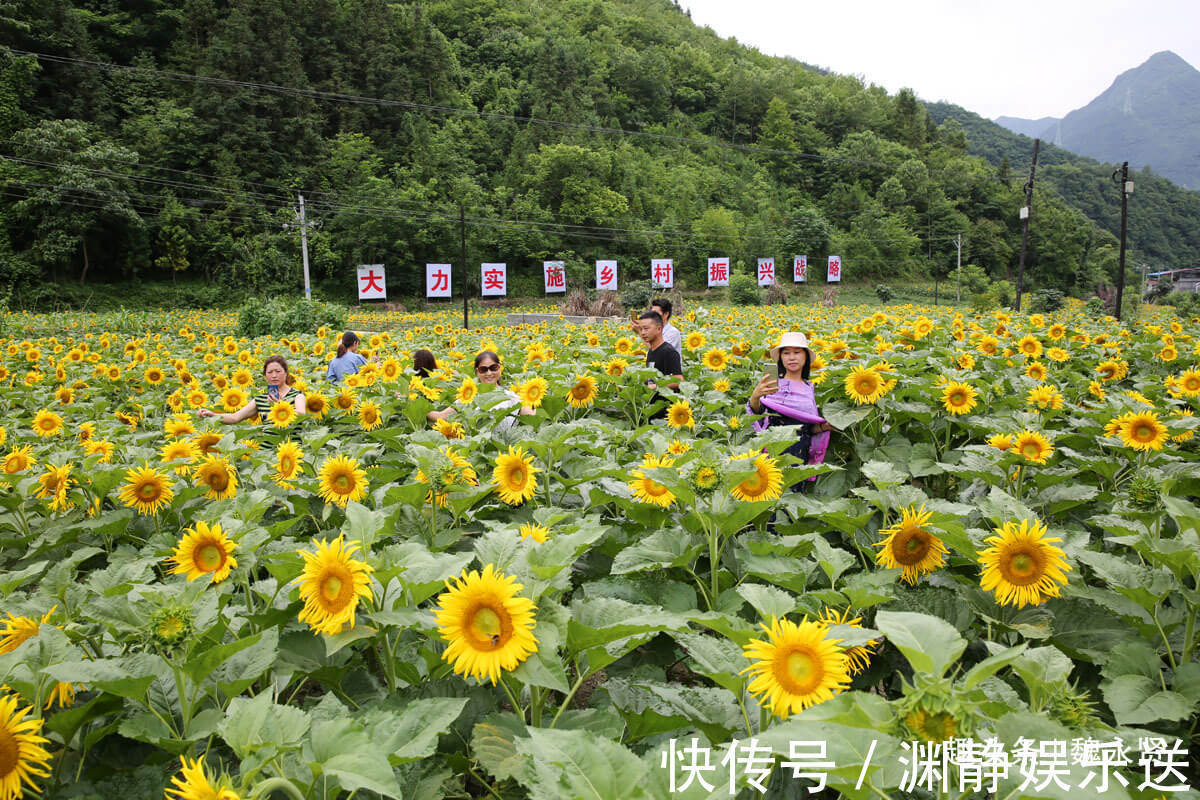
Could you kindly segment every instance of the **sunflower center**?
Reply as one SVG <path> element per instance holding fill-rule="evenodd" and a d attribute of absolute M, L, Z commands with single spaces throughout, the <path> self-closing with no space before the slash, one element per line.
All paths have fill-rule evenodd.
<path fill-rule="evenodd" d="M 280 461 L 280 472 L 289 473 L 294 469 L 294 460 L 289 456 L 283 456 Z"/>
<path fill-rule="evenodd" d="M 214 571 L 220 566 L 223 560 L 223 550 L 215 544 L 208 544 L 201 547 L 197 552 L 196 562 L 205 571 Z"/>
<path fill-rule="evenodd" d="M 588 387 L 583 384 L 577 384 L 572 390 L 572 396 L 576 399 L 580 400 L 585 399 L 588 395 Z"/>
<path fill-rule="evenodd" d="M 169 616 L 160 623 L 158 629 L 158 633 L 161 638 L 168 639 L 177 636 L 182 632 L 184 626 L 182 620 L 176 616 Z"/>
<path fill-rule="evenodd" d="M 1001 561 L 1001 571 L 1005 580 L 1014 585 L 1023 586 L 1038 582 L 1042 576 L 1042 568 L 1039 554 L 1032 550 L 1026 549 L 1019 549 L 1011 552 L 1006 562 Z"/>
<path fill-rule="evenodd" d="M 206 482 L 210 488 L 216 491 L 224 491 L 228 486 L 229 480 L 227 474 L 223 471 L 214 471 L 210 473 Z"/>
<path fill-rule="evenodd" d="M 139 488 L 138 493 L 143 499 L 148 500 L 156 498 L 158 495 L 158 489 L 156 485 L 152 483 L 145 483 Z"/>
<path fill-rule="evenodd" d="M 644 480 L 644 485 L 643 490 L 647 495 L 657 497 L 664 495 L 667 491 L 667 488 L 663 485 L 648 478 Z"/>
<path fill-rule="evenodd" d="M 1143 424 L 1135 425 L 1132 430 L 1133 438 L 1141 442 L 1152 441 L 1155 437 L 1155 432 L 1150 426 Z"/>
<path fill-rule="evenodd" d="M 515 466 L 510 473 L 510 480 L 513 484 L 522 485 L 526 482 L 526 474 L 524 468 L 520 466 Z"/>
<path fill-rule="evenodd" d="M 1026 458 L 1031 460 L 1037 458 L 1040 454 L 1040 448 L 1037 443 L 1027 443 L 1022 448 L 1022 455 Z"/>
<path fill-rule="evenodd" d="M 909 530 L 905 530 L 898 533 L 892 545 L 892 556 L 898 563 L 906 567 L 918 564 L 926 557 L 930 546 L 930 535 L 920 527 Z"/>
<path fill-rule="evenodd" d="M 352 487 L 352 483 L 349 476 L 344 474 L 340 474 L 335 477 L 332 482 L 336 490 L 340 493 L 348 493 Z"/>
<path fill-rule="evenodd" d="M 341 578 L 336 575 L 329 575 L 322 583 L 321 587 L 322 595 L 330 602 L 335 601 L 341 593 L 343 582 Z"/>
<path fill-rule="evenodd" d="M 792 694 L 807 695 L 819 687 L 824 677 L 824 667 L 819 657 L 808 646 L 798 646 L 784 654 L 776 662 L 776 677 L 782 687 Z"/>
<path fill-rule="evenodd" d="M 19 744 L 14 735 L 5 727 L 0 727 L 0 779 L 6 779 L 19 765 Z"/>

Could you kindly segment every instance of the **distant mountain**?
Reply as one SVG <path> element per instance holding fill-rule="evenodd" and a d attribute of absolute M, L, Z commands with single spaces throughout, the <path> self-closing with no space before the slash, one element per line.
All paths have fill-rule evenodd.
<path fill-rule="evenodd" d="M 1173 52 L 1163 51 L 1150 57 L 1145 63 L 1118 76 L 1109 88 L 1087 105 L 1068 114 L 1060 121 L 1054 118 L 1036 120 L 1002 117 L 995 121 L 1009 130 L 1032 137 L 1039 137 L 1075 153 L 1107 162 L 1119 163 L 1127 160 L 1134 169 L 1149 166 L 1156 172 L 1189 189 L 1200 189 L 1200 72 Z"/>
<path fill-rule="evenodd" d="M 1193 266 L 1200 263 L 1200 191 L 1190 191 L 1147 168 L 1131 174 L 1136 186 L 1129 208 L 1128 230 L 1134 261 L 1167 267 Z M 1036 184 L 1043 190 L 1049 189 L 1114 235 L 1119 231 L 1120 211 L 1119 193 L 1110 176 L 1118 164 L 1104 163 L 1054 146 L 1051 139 L 1045 139 L 1040 149 Z M 1034 142 L 961 107 L 947 103 L 925 103 L 931 118 L 939 125 L 951 119 L 957 120 L 966 135 L 971 153 L 983 157 L 1002 171 L 1014 185 L 1020 186 L 1027 176 Z"/>
<path fill-rule="evenodd" d="M 1060 118 L 1054 117 L 1044 117 L 1036 120 L 1014 117 L 1002 116 L 996 118 L 993 122 L 1015 133 L 1022 134 L 1032 138 L 1042 137 L 1050 128 L 1060 122 Z"/>

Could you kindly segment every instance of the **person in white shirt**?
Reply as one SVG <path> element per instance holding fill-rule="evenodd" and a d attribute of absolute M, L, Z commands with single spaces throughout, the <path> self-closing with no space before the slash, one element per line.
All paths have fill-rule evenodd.
<path fill-rule="evenodd" d="M 679 353 L 682 361 L 682 340 L 680 331 L 670 323 L 672 311 L 672 302 L 666 298 L 659 298 L 652 301 L 651 310 L 658 313 L 663 321 L 662 336 L 664 341 L 669 344 Z"/>

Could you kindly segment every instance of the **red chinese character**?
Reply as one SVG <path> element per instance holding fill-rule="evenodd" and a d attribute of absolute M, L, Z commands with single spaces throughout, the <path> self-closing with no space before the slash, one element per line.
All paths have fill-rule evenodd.
<path fill-rule="evenodd" d="M 773 262 L 764 262 L 759 264 L 759 280 L 773 279 L 773 271 L 774 267 Z"/>
<path fill-rule="evenodd" d="M 613 281 L 615 276 L 612 268 L 606 265 L 601 268 L 600 282 L 602 286 L 610 285 Z"/>
<path fill-rule="evenodd" d="M 563 269 L 557 266 L 552 266 L 547 268 L 547 286 L 550 288 L 565 288 L 565 279 Z"/>
<path fill-rule="evenodd" d="M 829 265 L 829 273 L 831 277 L 840 277 L 840 261 L 832 261 Z"/>
<path fill-rule="evenodd" d="M 367 281 L 367 285 L 361 289 L 362 293 L 367 293 L 372 291 L 383 292 L 385 288 L 378 282 L 382 275 L 376 275 L 372 269 L 364 276 L 360 275 L 359 280 Z"/>
<path fill-rule="evenodd" d="M 672 265 L 661 263 L 657 263 L 654 268 L 654 282 L 661 284 L 666 284 L 671 282 L 672 272 Z"/>
<path fill-rule="evenodd" d="M 728 265 L 725 263 L 714 263 L 710 268 L 710 281 L 715 282 L 728 280 Z"/>
<path fill-rule="evenodd" d="M 449 277 L 448 273 L 442 270 L 436 270 L 432 275 L 434 281 L 430 291 L 435 292 L 447 291 L 449 289 L 448 280 Z"/>
<path fill-rule="evenodd" d="M 484 289 L 497 289 L 502 290 L 505 288 L 504 281 L 504 272 L 494 269 L 484 271 Z"/>

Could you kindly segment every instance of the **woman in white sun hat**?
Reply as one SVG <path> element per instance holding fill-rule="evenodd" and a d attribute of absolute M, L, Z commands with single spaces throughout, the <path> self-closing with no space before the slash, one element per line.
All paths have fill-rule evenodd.
<path fill-rule="evenodd" d="M 815 398 L 814 387 L 809 379 L 812 360 L 812 355 L 806 335 L 800 332 L 785 332 L 770 350 L 770 357 L 776 364 L 776 368 L 763 376 L 753 390 L 747 405 L 747 413 L 764 415 L 754 424 L 755 430 L 760 431 L 770 426 L 794 426 L 798 440 L 785 451 L 808 464 L 818 464 L 823 462 L 833 426 L 821 416 Z M 792 488 L 807 491 L 817 476 L 812 476 Z"/>

